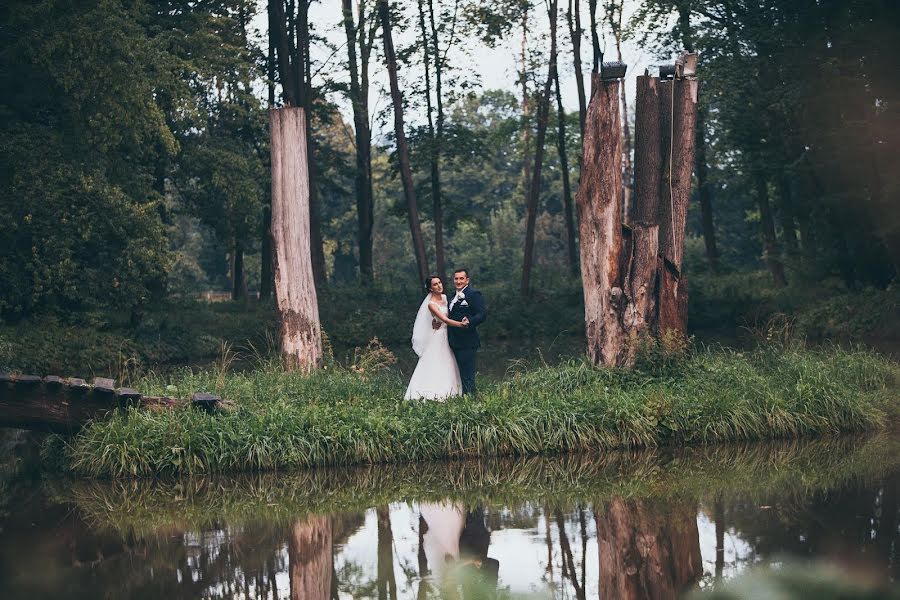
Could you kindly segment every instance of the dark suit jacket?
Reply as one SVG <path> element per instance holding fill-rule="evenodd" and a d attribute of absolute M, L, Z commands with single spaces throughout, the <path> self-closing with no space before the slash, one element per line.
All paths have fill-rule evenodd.
<path fill-rule="evenodd" d="M 467 316 L 469 320 L 469 326 L 465 328 L 448 327 L 448 339 L 450 347 L 454 349 L 476 349 L 480 347 L 480 339 L 476 328 L 486 319 L 486 308 L 481 293 L 470 285 L 462 290 L 465 296 L 463 300 L 456 302 L 450 310 L 449 317 L 454 320 L 460 321 Z M 454 295 L 448 294 L 448 305 L 453 302 Z"/>

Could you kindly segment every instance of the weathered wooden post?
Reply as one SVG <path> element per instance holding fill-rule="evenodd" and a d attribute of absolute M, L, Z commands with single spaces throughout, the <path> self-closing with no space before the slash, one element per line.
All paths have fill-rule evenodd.
<path fill-rule="evenodd" d="M 624 331 L 621 319 L 621 304 L 624 300 L 620 262 L 622 251 L 622 222 L 620 197 L 622 184 L 622 137 L 619 108 L 620 77 L 604 78 L 595 73 L 592 77 L 592 91 L 585 122 L 583 141 L 583 162 L 581 180 L 576 200 L 579 221 L 581 268 L 584 294 L 588 357 L 595 364 L 618 365 L 623 361 Z"/>
<path fill-rule="evenodd" d="M 286 369 L 309 372 L 320 365 L 322 358 L 321 332 L 310 248 L 310 192 L 307 160 L 308 152 L 304 109 L 297 107 L 270 109 L 272 180 L 272 234 L 275 288 L 280 321 L 279 331 L 282 359 Z"/>

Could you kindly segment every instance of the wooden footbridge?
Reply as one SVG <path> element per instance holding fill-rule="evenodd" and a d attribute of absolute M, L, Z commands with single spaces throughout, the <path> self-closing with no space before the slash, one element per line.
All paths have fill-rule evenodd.
<path fill-rule="evenodd" d="M 133 389 L 115 386 L 115 380 L 106 378 L 96 378 L 89 384 L 82 379 L 53 376 L 17 375 L 0 373 L 0 427 L 6 427 L 47 431 L 59 433 L 74 433 L 90 421 L 104 418 L 114 409 L 133 407 L 155 410 L 168 410 L 181 406 L 189 405 L 207 412 L 214 412 L 224 404 L 218 396 L 204 393 L 196 393 L 189 399 L 166 397 L 146 396 Z"/>

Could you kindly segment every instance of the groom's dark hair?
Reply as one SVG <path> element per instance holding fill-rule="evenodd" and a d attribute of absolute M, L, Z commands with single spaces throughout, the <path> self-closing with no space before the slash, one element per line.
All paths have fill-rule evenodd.
<path fill-rule="evenodd" d="M 465 268 L 458 268 L 453 271 L 454 276 L 457 273 L 461 272 L 465 273 L 467 279 L 471 277 L 470 276 L 469 269 Z"/>

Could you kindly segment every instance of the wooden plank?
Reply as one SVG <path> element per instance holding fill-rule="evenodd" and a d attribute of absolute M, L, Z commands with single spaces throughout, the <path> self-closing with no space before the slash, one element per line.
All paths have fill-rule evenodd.
<path fill-rule="evenodd" d="M 61 387 L 65 383 L 63 379 L 57 376 L 50 375 L 43 378 L 45 386 L 52 388 L 57 388 Z"/>
<path fill-rule="evenodd" d="M 195 393 L 192 397 L 191 402 L 193 407 L 209 412 L 213 412 L 220 399 L 218 396 L 206 393 Z"/>
<path fill-rule="evenodd" d="M 93 387 L 95 391 L 99 391 L 105 393 L 115 393 L 115 382 L 113 379 L 105 378 L 95 378 L 93 381 Z"/>

